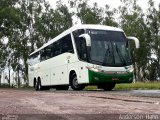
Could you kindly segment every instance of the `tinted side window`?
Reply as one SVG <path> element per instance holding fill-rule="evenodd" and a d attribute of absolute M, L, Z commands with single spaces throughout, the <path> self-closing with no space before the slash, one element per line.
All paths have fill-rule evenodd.
<path fill-rule="evenodd" d="M 55 57 L 56 55 L 55 54 L 56 46 L 55 48 L 55 43 L 53 43 L 49 46 L 51 46 L 51 57 Z"/>
<path fill-rule="evenodd" d="M 80 35 L 85 33 L 86 32 L 82 29 L 78 30 L 77 30 L 73 32 L 74 37 L 75 41 L 76 47 L 78 54 L 79 59 L 86 61 L 87 59 L 87 51 L 86 53 L 87 49 L 86 51 L 86 45 L 85 40 L 80 39 L 79 37 Z"/>
<path fill-rule="evenodd" d="M 52 57 L 51 54 L 51 48 L 52 50 L 51 45 L 50 45 L 46 47 L 40 51 L 41 55 L 41 61 L 42 61 L 46 60 Z"/>
<path fill-rule="evenodd" d="M 43 48 L 40 52 L 41 56 L 40 54 L 41 58 L 40 56 L 41 60 L 42 61 L 46 60 L 46 54 L 44 49 Z"/>
<path fill-rule="evenodd" d="M 40 51 L 41 57 L 41 61 L 43 61 L 53 57 L 57 56 L 66 52 L 74 53 L 72 42 L 70 33 L 69 35 L 66 36 L 57 41 L 46 47 Z"/>
<path fill-rule="evenodd" d="M 71 35 L 70 34 L 64 37 L 60 40 L 62 45 L 62 53 L 68 52 L 73 53 L 74 53 L 73 46 L 71 38 Z"/>
<path fill-rule="evenodd" d="M 29 65 L 33 65 L 39 63 L 40 61 L 40 56 L 39 52 L 38 52 L 34 54 L 29 57 L 29 62 L 28 60 Z"/>
<path fill-rule="evenodd" d="M 60 55 L 62 51 L 61 47 L 62 45 L 60 40 L 54 43 L 55 51 L 54 52 L 55 56 L 56 56 Z"/>
<path fill-rule="evenodd" d="M 77 30 L 73 32 L 74 38 L 81 36 L 80 35 L 85 33 L 85 30 L 84 29 L 80 29 L 78 30 Z"/>
<path fill-rule="evenodd" d="M 51 58 L 51 45 L 48 46 L 44 49 L 46 58 L 47 59 Z"/>

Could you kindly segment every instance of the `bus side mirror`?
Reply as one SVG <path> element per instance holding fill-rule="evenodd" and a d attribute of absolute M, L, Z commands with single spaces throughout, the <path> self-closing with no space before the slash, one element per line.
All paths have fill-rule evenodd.
<path fill-rule="evenodd" d="M 127 37 L 128 40 L 133 40 L 135 43 L 135 45 L 137 49 L 140 48 L 140 44 L 138 39 L 135 37 Z"/>
<path fill-rule="evenodd" d="M 86 41 L 86 45 L 87 47 L 91 47 L 91 37 L 87 34 L 83 34 L 78 37 L 80 37 L 84 38 Z"/>

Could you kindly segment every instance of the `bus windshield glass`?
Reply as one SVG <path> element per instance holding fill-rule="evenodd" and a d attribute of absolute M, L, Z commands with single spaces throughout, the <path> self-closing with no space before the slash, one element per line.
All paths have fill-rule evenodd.
<path fill-rule="evenodd" d="M 91 39 L 91 43 L 90 60 L 91 62 L 97 64 L 105 66 L 109 66 L 112 67 L 112 66 L 117 67 L 128 66 L 132 64 L 130 53 L 128 46 L 128 42 L 123 32 L 118 31 L 114 31 L 98 30 L 87 30 L 87 33 L 90 35 Z"/>

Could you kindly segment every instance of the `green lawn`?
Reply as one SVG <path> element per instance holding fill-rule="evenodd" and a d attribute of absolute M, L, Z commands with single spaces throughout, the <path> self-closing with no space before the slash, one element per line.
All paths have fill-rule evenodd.
<path fill-rule="evenodd" d="M 136 82 L 138 83 L 124 84 L 117 84 L 115 88 L 116 89 L 136 89 L 134 90 L 141 89 L 160 89 L 160 82 L 151 82 L 153 83 L 149 82 L 145 83 L 141 82 Z"/>
<path fill-rule="evenodd" d="M 160 89 L 160 82 L 151 82 L 153 83 L 149 82 L 144 83 L 142 82 L 135 82 L 137 83 L 125 84 L 117 84 L 114 89 L 117 90 L 137 90 L 152 89 Z M 88 90 L 95 90 L 98 88 L 95 86 L 89 86 L 84 89 Z"/>

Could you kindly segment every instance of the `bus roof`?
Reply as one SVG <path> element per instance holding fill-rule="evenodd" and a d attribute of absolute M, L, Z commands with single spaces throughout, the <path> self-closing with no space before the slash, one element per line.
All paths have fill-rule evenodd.
<path fill-rule="evenodd" d="M 101 25 L 97 25 L 87 24 L 84 24 L 80 25 L 76 25 L 68 29 L 62 33 L 60 34 L 56 37 L 50 40 L 42 46 L 30 54 L 30 56 L 46 47 L 56 41 L 60 39 L 70 33 L 76 30 L 81 29 L 93 29 L 102 30 L 117 31 L 123 32 L 123 30 L 119 28 L 109 26 Z"/>

